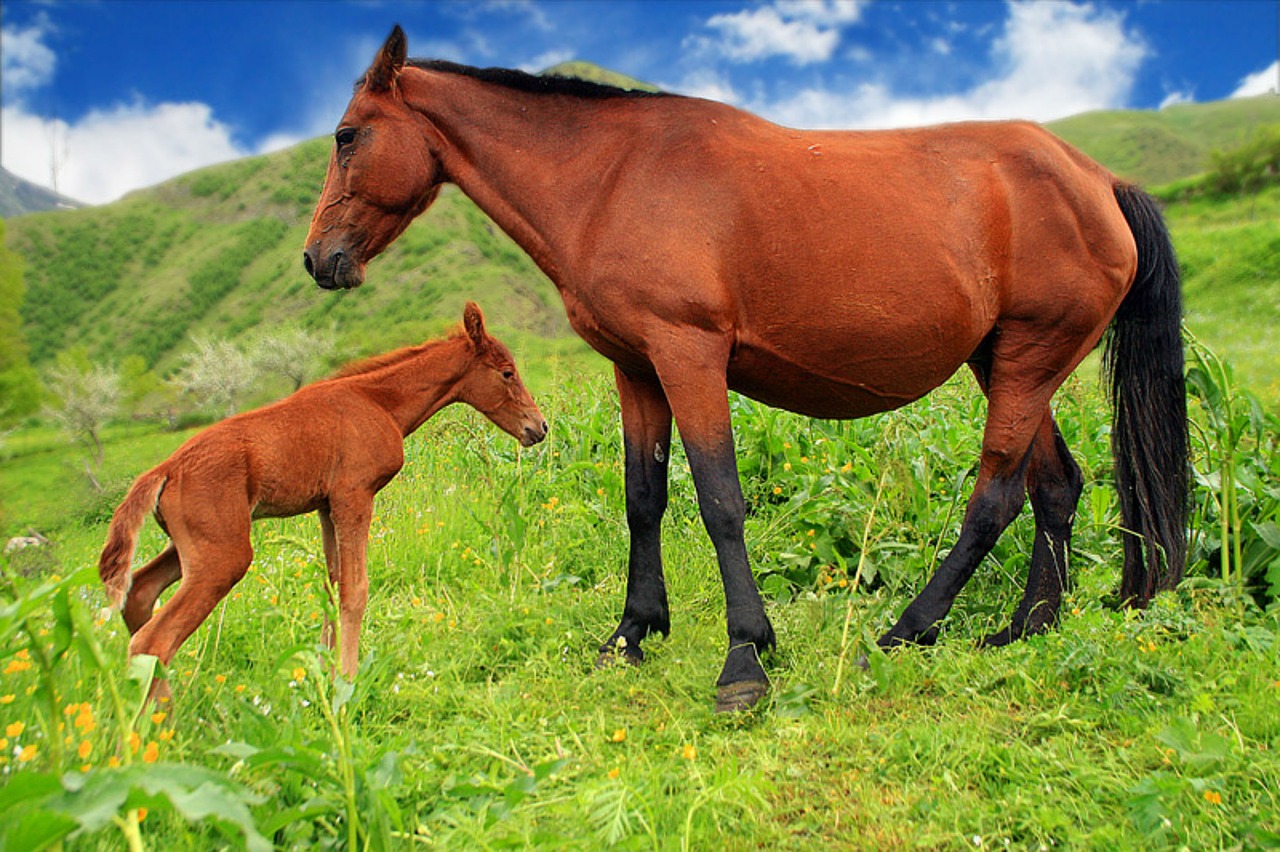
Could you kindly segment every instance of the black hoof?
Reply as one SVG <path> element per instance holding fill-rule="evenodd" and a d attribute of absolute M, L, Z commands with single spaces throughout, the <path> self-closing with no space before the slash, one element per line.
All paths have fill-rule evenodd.
<path fill-rule="evenodd" d="M 753 708 L 768 692 L 768 681 L 744 681 L 717 687 L 715 713 L 728 713 L 744 711 Z"/>

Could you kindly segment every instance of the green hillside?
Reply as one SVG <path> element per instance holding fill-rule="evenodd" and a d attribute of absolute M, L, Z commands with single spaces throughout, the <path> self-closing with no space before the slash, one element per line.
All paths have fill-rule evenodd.
<path fill-rule="evenodd" d="M 1234 147 L 1248 140 L 1251 133 L 1264 126 L 1280 124 L 1280 97 L 1264 95 L 1202 104 L 1174 105 L 1158 111 L 1110 111 L 1092 112 L 1049 123 L 1047 127 L 1057 135 L 1083 150 L 1122 176 L 1148 186 L 1160 185 L 1205 171 L 1209 167 L 1211 151 Z"/>
<path fill-rule="evenodd" d="M 260 328 L 289 324 L 338 330 L 340 356 L 350 356 L 419 340 L 455 321 L 466 298 L 480 302 L 496 330 L 543 351 L 551 340 L 560 351 L 587 352 L 571 333 L 554 286 L 488 218 L 452 187 L 370 269 L 367 285 L 352 293 L 321 293 L 302 271 L 301 248 L 326 165 L 330 140 L 316 139 L 281 152 L 206 168 L 97 208 L 31 214 L 7 220 L 6 243 L 24 258 L 27 296 L 21 312 L 33 364 L 39 367 L 70 346 L 83 346 L 92 359 L 114 361 L 136 354 L 161 375 L 171 371 L 195 334 L 235 338 Z M 1280 298 L 1275 246 L 1280 234 L 1273 195 L 1258 200 L 1210 199 L 1170 207 L 1175 239 L 1188 262 L 1188 314 L 1195 332 L 1230 358 L 1248 363 L 1241 373 L 1276 403 L 1275 368 L 1265 346 Z M 1264 123 L 1280 123 L 1280 98 L 1264 97 L 1228 102 L 1179 106 L 1156 112 L 1092 113 L 1052 124 L 1051 128 L 1116 170 L 1150 183 L 1185 178 L 1204 169 L 1209 151 L 1239 142 Z M 580 62 L 551 70 L 590 78 L 606 73 Z M 616 76 L 603 78 L 620 85 L 639 85 Z"/>

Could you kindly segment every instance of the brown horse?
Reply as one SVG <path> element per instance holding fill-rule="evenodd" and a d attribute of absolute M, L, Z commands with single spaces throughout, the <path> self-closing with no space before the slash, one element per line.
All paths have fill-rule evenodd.
<path fill-rule="evenodd" d="M 776 642 L 748 567 L 743 535 L 744 503 L 736 468 L 727 397 L 729 388 L 768 404 L 819 417 L 853 418 L 897 408 L 926 394 L 967 363 L 989 401 L 979 471 L 957 543 L 923 591 L 878 643 L 931 643 L 957 595 L 1029 495 L 1037 528 L 1026 592 L 1008 627 L 985 640 L 996 645 L 1046 629 L 1055 619 L 1067 579 L 1066 556 L 1082 476 L 1054 423 L 1049 400 L 1110 327 L 1106 360 L 1115 408 L 1113 447 L 1125 531 L 1122 597 L 1139 605 L 1180 578 L 1186 550 L 1187 446 L 1178 270 L 1164 225 L 1153 200 L 1040 128 L 1029 123 L 975 123 L 888 132 L 813 132 L 780 127 L 721 103 L 436 62 L 406 62 L 404 34 L 397 26 L 360 82 L 339 125 L 323 191 L 305 244 L 304 265 L 322 288 L 351 288 L 362 282 L 366 265 L 430 205 L 443 181 L 453 182 L 529 253 L 557 286 L 574 330 L 614 363 L 624 428 L 627 516 L 631 536 L 627 594 L 620 624 L 601 649 L 641 660 L 640 640 L 670 628 L 658 534 L 667 499 L 667 464 L 673 416 L 691 466 L 702 516 L 716 551 L 726 595 L 729 654 L 717 684 L 720 710 L 751 705 L 764 694 L 767 680 L 757 654 Z"/>
<path fill-rule="evenodd" d="M 460 400 L 474 407 L 527 447 L 546 436 L 547 423 L 521 381 L 508 348 L 487 334 L 482 314 L 474 303 L 466 303 L 463 332 L 356 363 L 273 404 L 229 418 L 192 437 L 168 459 L 139 477 L 114 514 L 98 567 L 112 604 L 120 608 L 131 635 L 129 654 L 152 654 L 164 664 L 248 570 L 252 559 L 250 524 L 257 517 L 284 517 L 318 511 L 330 583 L 339 591 L 340 669 L 348 678 L 356 675 L 359 632 L 367 598 L 366 547 L 375 496 L 403 467 L 403 440 L 444 406 Z M 130 576 L 138 529 L 151 512 L 172 540 L 167 549 Z M 159 594 L 181 578 L 179 589 L 154 618 L 153 609 Z M 151 694 L 158 699 L 169 696 L 167 682 L 156 681 Z M 333 625 L 326 620 L 323 638 L 333 648 Z"/>

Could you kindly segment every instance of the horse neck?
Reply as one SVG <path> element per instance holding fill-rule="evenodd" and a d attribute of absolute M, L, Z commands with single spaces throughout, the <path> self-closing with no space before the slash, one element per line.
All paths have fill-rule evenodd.
<path fill-rule="evenodd" d="M 407 437 L 438 411 L 456 400 L 456 386 L 465 375 L 473 362 L 473 351 L 465 337 L 457 337 L 426 344 L 413 354 L 393 364 L 366 373 L 339 379 L 359 389 L 392 417 L 403 435 Z"/>
<path fill-rule="evenodd" d="M 553 281 L 558 281 L 557 270 L 567 267 L 565 252 L 578 242 L 576 235 L 591 220 L 591 213 L 602 190 L 600 154 L 612 144 L 627 144 L 627 132 L 608 123 L 591 121 L 591 116 L 624 106 L 622 99 L 598 100 L 528 93 L 454 73 L 408 68 L 400 80 L 406 103 L 426 116 L 439 135 L 428 143 L 447 177 L 524 249 Z"/>

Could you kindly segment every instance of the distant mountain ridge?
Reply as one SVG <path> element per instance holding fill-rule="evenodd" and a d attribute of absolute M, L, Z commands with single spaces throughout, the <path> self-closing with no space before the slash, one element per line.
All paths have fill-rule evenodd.
<path fill-rule="evenodd" d="M 0 168 L 0 218 L 9 218 L 40 211 L 82 208 L 86 205 L 21 178 L 5 169 Z"/>
<path fill-rule="evenodd" d="M 93 358 L 116 361 L 133 354 L 164 373 L 191 347 L 191 334 L 235 338 L 280 324 L 339 328 L 340 344 L 355 355 L 414 342 L 456 321 L 466 298 L 479 301 L 494 327 L 543 340 L 573 339 L 557 291 L 529 258 L 462 194 L 451 188 L 372 265 L 368 284 L 353 293 L 320 293 L 303 272 L 299 254 L 323 179 L 332 140 L 321 137 L 279 152 L 204 168 L 98 207 L 26 214 L 7 222 L 6 243 L 24 257 L 27 296 L 21 310 L 33 364 L 40 366 L 68 347 L 83 346 Z M 1124 177 L 1149 185 L 1185 178 L 1207 169 L 1210 151 L 1239 144 L 1257 127 L 1280 123 L 1280 97 L 1264 96 L 1206 104 L 1181 105 L 1157 112 L 1099 112 L 1050 123 L 1048 127 Z M 644 84 L 585 63 L 568 63 L 547 71 L 633 89 Z"/>

